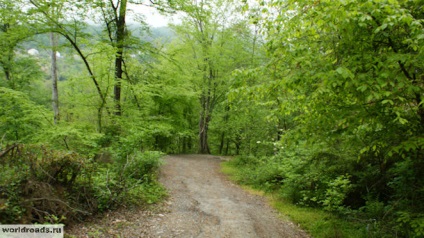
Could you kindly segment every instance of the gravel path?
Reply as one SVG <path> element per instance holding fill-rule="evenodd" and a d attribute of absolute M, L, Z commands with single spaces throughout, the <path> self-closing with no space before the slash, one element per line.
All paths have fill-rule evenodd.
<path fill-rule="evenodd" d="M 290 238 L 301 237 L 309 237 L 306 233 L 302 231 L 293 223 L 279 219 L 277 212 L 268 206 L 262 197 L 250 194 L 243 190 L 226 179 L 220 172 L 220 158 L 206 155 L 180 155 L 176 156 L 167 156 L 161 172 L 160 180 L 170 192 L 170 199 L 156 212 L 135 211 L 131 212 L 119 212 L 115 215 L 111 215 L 105 218 L 95 230 L 96 237 L 160 237 L 164 238 L 173 237 L 223 238 L 284 237 Z M 94 234 L 89 232 L 90 228 L 84 234 Z M 95 228 L 96 225 L 89 225 Z"/>
<path fill-rule="evenodd" d="M 168 156 L 162 171 L 161 182 L 169 189 L 171 198 L 170 211 L 157 225 L 151 227 L 151 233 L 163 237 L 226 237 L 233 238 L 266 237 L 308 237 L 292 223 L 282 222 L 271 208 L 267 206 L 263 198 L 248 193 L 227 180 L 220 172 L 219 157 L 200 155 L 184 155 L 182 156 Z"/>

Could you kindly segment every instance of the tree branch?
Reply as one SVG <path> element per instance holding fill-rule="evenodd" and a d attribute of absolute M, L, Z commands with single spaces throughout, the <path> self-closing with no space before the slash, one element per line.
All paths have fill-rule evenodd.
<path fill-rule="evenodd" d="M 18 144 L 13 144 L 11 145 L 5 149 L 5 150 L 0 153 L 0 158 L 4 156 L 12 150 L 17 147 L 18 147 Z"/>

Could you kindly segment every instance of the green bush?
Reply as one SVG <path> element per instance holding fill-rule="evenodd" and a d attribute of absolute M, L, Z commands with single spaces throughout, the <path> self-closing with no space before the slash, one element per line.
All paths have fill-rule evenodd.
<path fill-rule="evenodd" d="M 156 182 L 156 177 L 160 164 L 161 152 L 137 152 L 127 155 L 128 160 L 116 160 L 112 163 L 101 164 L 74 152 L 55 150 L 46 147 L 30 145 L 15 145 L 7 147 L 10 149 L 4 151 L 0 165 L 0 223 L 29 223 L 34 222 L 67 223 L 82 219 L 89 215 L 115 208 L 123 204 L 143 204 L 156 202 L 165 195 L 165 190 Z"/>
<path fill-rule="evenodd" d="M 45 108 L 37 105 L 33 102 L 23 93 L 11 89 L 0 87 L 0 103 L 1 107 L 0 114 L 0 138 L 10 143 L 15 142 L 26 142 L 31 141 L 32 137 L 36 133 L 47 124 L 49 115 L 50 115 Z"/>
<path fill-rule="evenodd" d="M 400 232 L 399 233 L 405 235 L 403 236 L 408 237 L 415 238 L 424 237 L 424 215 L 420 214 L 416 214 L 409 212 L 399 212 L 397 213 L 396 226 L 396 230 Z"/>
<path fill-rule="evenodd" d="M 138 184 L 136 184 L 138 185 L 133 187 L 128 191 L 128 195 L 126 200 L 125 201 L 126 204 L 153 204 L 158 202 L 164 197 L 167 195 L 166 190 L 160 183 L 151 181 L 153 182 Z"/>
<path fill-rule="evenodd" d="M 161 164 L 160 158 L 164 155 L 162 153 L 157 151 L 153 151 L 139 152 L 137 151 L 130 155 L 128 155 L 126 160 L 120 160 L 118 166 L 114 168 L 116 168 L 118 173 L 122 173 L 127 179 L 146 180 L 144 179 L 150 180 L 150 176 L 155 175 L 157 172 Z"/>
<path fill-rule="evenodd" d="M 259 164 L 259 160 L 256 156 L 250 155 L 240 155 L 236 157 L 230 162 L 233 164 L 240 166 L 254 166 L 258 164 Z"/>
<path fill-rule="evenodd" d="M 97 201 L 97 208 L 102 211 L 113 208 L 120 204 L 143 203 L 154 203 L 164 196 L 165 192 L 161 185 L 156 182 L 156 176 L 161 164 L 162 153 L 155 151 L 140 152 L 136 151 L 131 154 L 126 155 L 126 159 L 122 158 L 117 158 L 113 163 L 108 164 L 97 172 L 93 178 L 94 184 L 94 195 Z"/>
<path fill-rule="evenodd" d="M 360 159 L 352 157 L 347 153 L 322 151 L 323 145 L 308 146 L 300 144 L 296 153 L 289 151 L 281 151 L 277 156 L 256 158 L 251 156 L 239 156 L 230 161 L 229 165 L 237 169 L 235 178 L 241 183 L 265 190 L 277 190 L 283 198 L 290 200 L 297 205 L 322 208 L 336 215 L 358 223 L 363 228 L 367 237 L 422 237 L 424 224 L 421 209 L 422 180 L 417 180 L 422 170 L 417 170 L 422 166 L 420 161 L 411 156 L 419 152 L 410 149 L 400 161 L 395 161 L 398 157 L 382 160 L 375 156 L 375 152 L 363 154 Z M 410 209 L 413 206 L 416 210 Z"/>
<path fill-rule="evenodd" d="M 342 211 L 343 209 L 344 201 L 352 187 L 349 175 L 342 175 L 331 181 L 328 183 L 328 187 L 325 193 L 325 198 L 322 202 L 322 204 L 325 210 L 332 211 Z"/>
<path fill-rule="evenodd" d="M 65 219 L 73 220 L 82 215 L 89 213 L 94 211 L 84 211 L 80 209 L 79 204 L 74 203 L 66 197 L 73 193 L 78 177 L 84 177 L 88 175 L 83 173 L 82 169 L 88 166 L 86 160 L 77 154 L 64 151 L 52 150 L 45 147 L 24 145 L 12 145 L 2 157 L 1 165 L 3 169 L 1 173 L 0 189 L 2 191 L 0 199 L 4 201 L 4 205 L 0 211 L 0 217 L 6 217 L 7 221 L 11 223 L 20 222 L 53 222 Z M 53 218 L 60 218 L 59 220 Z"/>
<path fill-rule="evenodd" d="M 39 142 L 43 144 L 47 144 L 54 149 L 61 150 L 74 151 L 80 154 L 83 154 L 91 157 L 98 152 L 100 147 L 99 142 L 102 137 L 102 134 L 95 132 L 94 128 L 87 125 L 81 124 L 72 124 L 64 122 L 59 123 L 61 124 L 55 125 L 45 129 L 34 136 L 34 141 Z"/>
<path fill-rule="evenodd" d="M 278 188 L 283 182 L 285 178 L 278 159 L 274 158 L 260 157 L 242 155 L 234 158 L 229 162 L 232 166 L 238 167 L 237 180 L 241 183 L 246 185 L 250 185 L 254 187 L 259 187 L 264 188 L 267 190 L 274 190 Z"/>

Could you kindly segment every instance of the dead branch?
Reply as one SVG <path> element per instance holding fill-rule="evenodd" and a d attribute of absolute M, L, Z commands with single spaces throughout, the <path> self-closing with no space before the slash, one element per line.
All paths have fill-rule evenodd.
<path fill-rule="evenodd" d="M 11 145 L 5 149 L 5 150 L 0 153 L 0 158 L 2 158 L 4 156 L 12 150 L 17 147 L 18 147 L 18 144 L 13 144 Z"/>
<path fill-rule="evenodd" d="M 82 213 L 82 214 L 91 215 L 91 213 L 89 212 L 80 210 L 72 207 L 65 202 L 59 199 L 49 198 L 33 198 L 23 201 L 26 202 L 43 201 L 47 201 L 60 203 L 64 205 L 70 209 L 74 211 Z"/>

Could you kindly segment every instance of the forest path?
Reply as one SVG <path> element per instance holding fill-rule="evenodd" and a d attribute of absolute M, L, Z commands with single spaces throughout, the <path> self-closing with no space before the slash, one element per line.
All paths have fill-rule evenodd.
<path fill-rule="evenodd" d="M 101 220 L 87 223 L 82 227 L 72 227 L 68 231 L 78 237 L 140 237 L 169 238 L 173 237 L 184 238 L 192 237 L 201 238 L 251 238 L 256 237 L 283 238 L 310 237 L 291 222 L 282 220 L 276 211 L 271 208 L 261 196 L 250 194 L 228 180 L 220 171 L 220 157 L 208 155 L 175 155 L 165 157 L 165 165 L 161 168 L 160 180 L 168 189 L 170 197 L 165 203 L 159 205 L 155 211 L 120 209 L 104 216 Z"/>
<path fill-rule="evenodd" d="M 278 218 L 277 212 L 270 208 L 262 197 L 250 194 L 228 180 L 220 171 L 220 157 L 206 155 L 180 155 L 176 156 L 166 156 L 166 164 L 162 167 L 160 180 L 170 192 L 169 211 L 158 221 L 154 222 L 149 233 L 158 237 L 226 237 L 233 238 L 266 237 L 309 237 L 291 222 L 285 222 Z"/>

